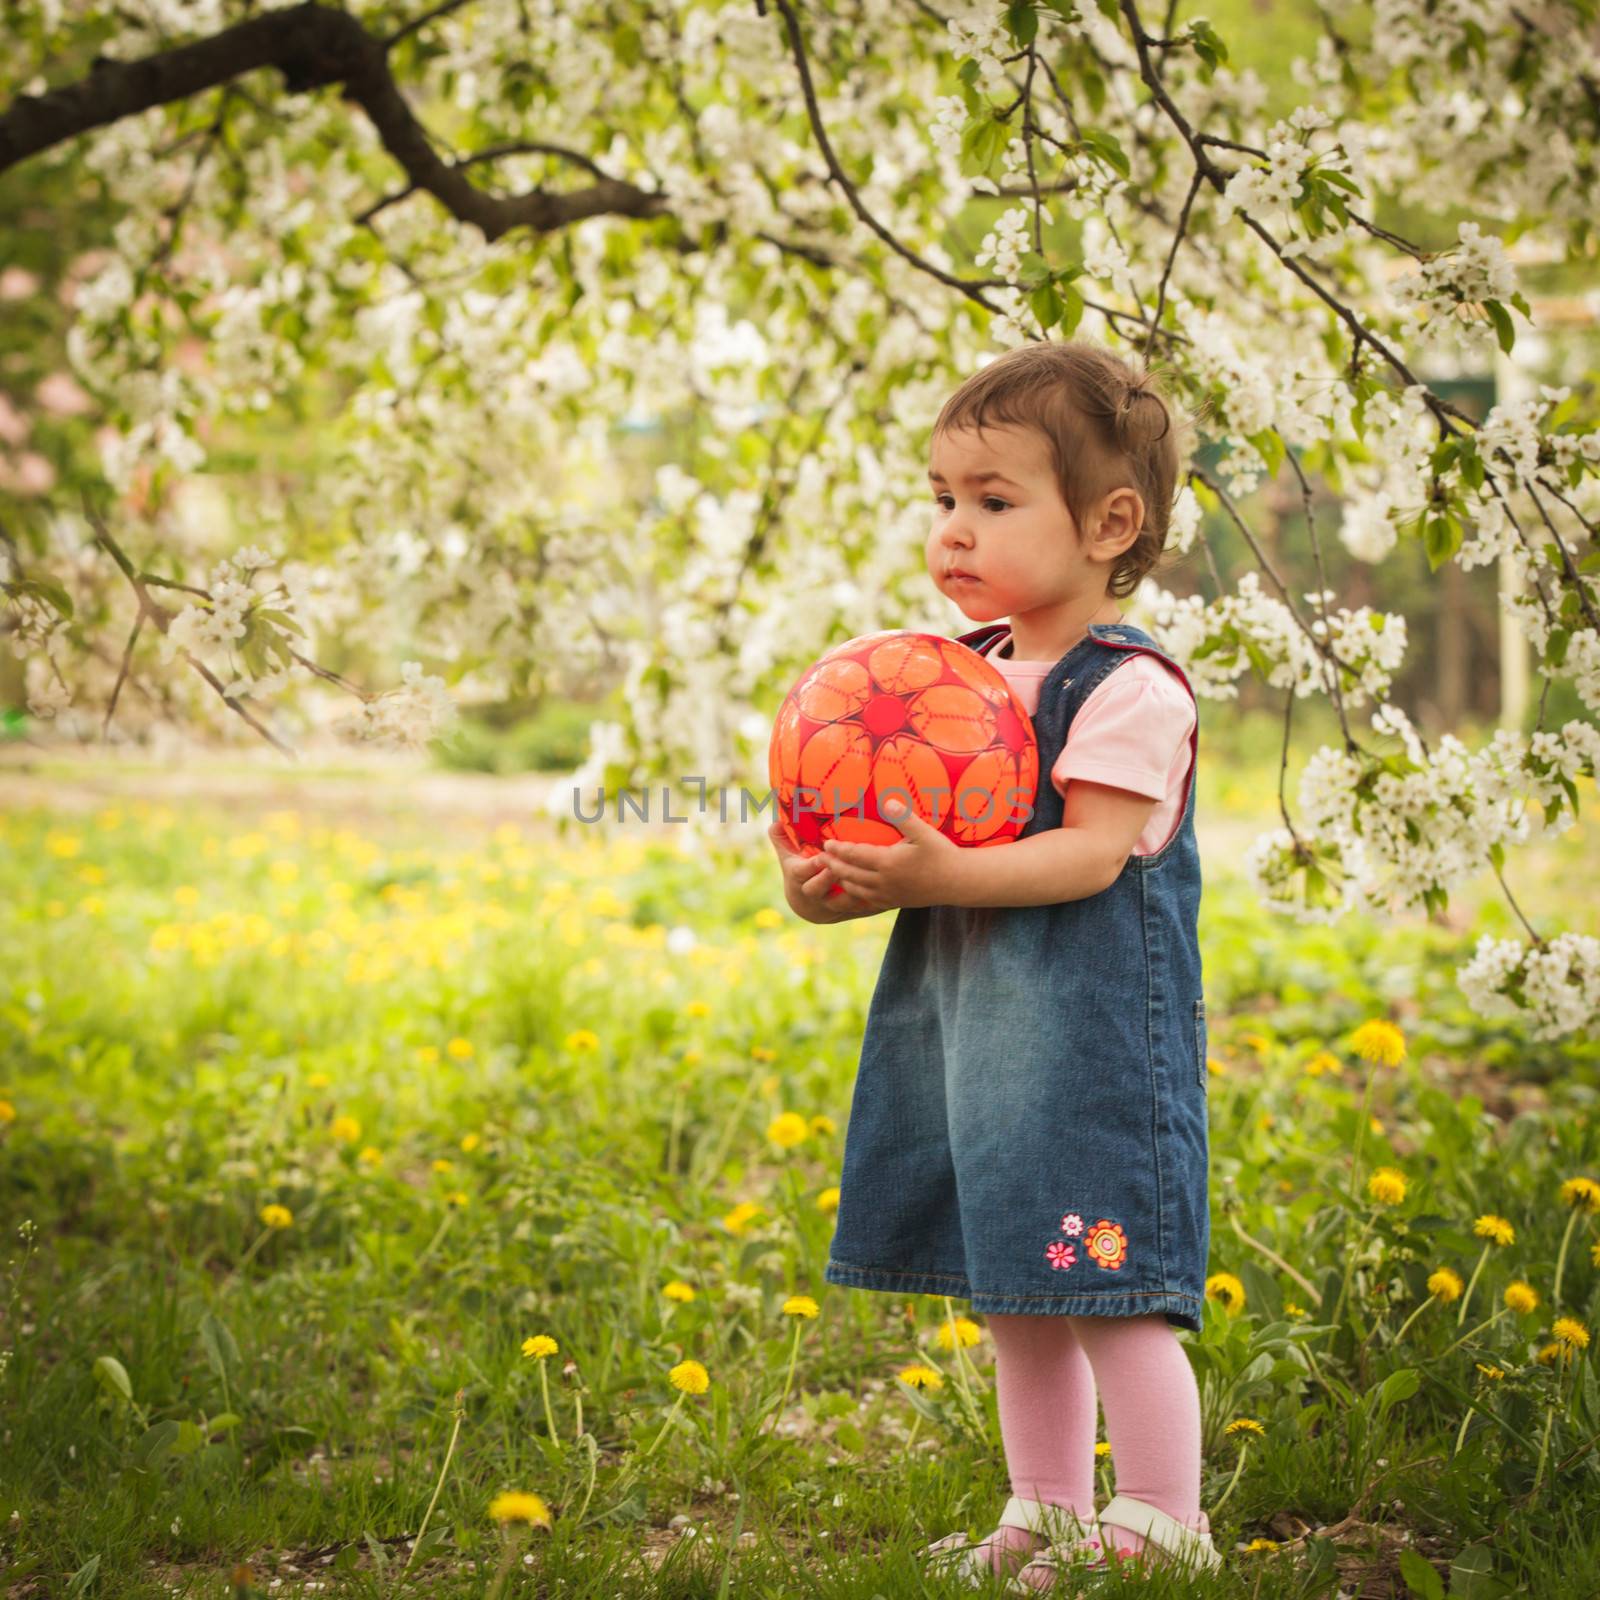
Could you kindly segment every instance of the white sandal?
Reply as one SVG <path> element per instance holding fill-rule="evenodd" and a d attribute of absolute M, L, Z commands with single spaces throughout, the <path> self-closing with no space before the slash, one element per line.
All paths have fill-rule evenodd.
<path fill-rule="evenodd" d="M 1093 1517 L 1086 1523 L 1068 1508 L 1015 1496 L 1007 1501 L 996 1526 L 1024 1529 L 1050 1540 L 1045 1551 L 1071 1549 L 1070 1540 L 1096 1536 L 1098 1531 Z M 993 1533 L 974 1544 L 963 1531 L 947 1535 L 924 1548 L 920 1553 L 929 1573 L 961 1579 L 969 1587 L 984 1588 L 998 1576 L 986 1545 Z M 1039 1560 L 1041 1552 L 1022 1559 Z"/>
<path fill-rule="evenodd" d="M 1201 1534 L 1157 1507 L 1127 1495 L 1117 1494 L 1096 1514 L 1096 1529 L 1103 1542 L 1112 1536 L 1107 1529 L 1120 1529 L 1139 1535 L 1189 1569 L 1215 1570 L 1223 1565 L 1223 1555 L 1215 1548 L 1209 1533 Z M 1106 1551 L 1090 1560 L 1081 1546 L 1054 1542 L 1025 1564 L 1057 1573 L 1067 1571 L 1078 1575 L 1109 1570 L 1112 1561 Z M 1011 1578 L 1006 1594 L 1017 1596 L 1036 1596 L 1042 1591 L 1022 1578 L 1021 1569 Z"/>

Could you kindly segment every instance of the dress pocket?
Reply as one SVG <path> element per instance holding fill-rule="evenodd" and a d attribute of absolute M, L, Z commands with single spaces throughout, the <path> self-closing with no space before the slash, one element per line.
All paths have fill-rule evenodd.
<path fill-rule="evenodd" d="M 1194 1023 L 1197 1082 L 1200 1087 L 1205 1088 L 1207 1084 L 1207 1029 L 1204 998 L 1194 1001 Z"/>

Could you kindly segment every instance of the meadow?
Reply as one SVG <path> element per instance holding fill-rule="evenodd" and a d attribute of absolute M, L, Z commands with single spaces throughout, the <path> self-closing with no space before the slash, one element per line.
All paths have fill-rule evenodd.
<path fill-rule="evenodd" d="M 358 824 L 314 801 L 256 809 L 119 794 L 87 809 L 56 805 L 43 781 L 0 819 L 0 1571 L 7 1600 L 46 1596 L 808 1596 L 860 1600 L 961 1592 L 920 1573 L 917 1547 L 952 1528 L 986 1531 L 1006 1494 L 989 1339 L 960 1301 L 851 1292 L 823 1284 L 853 1067 L 888 916 L 820 929 L 791 916 L 765 848 L 692 852 L 634 829 L 561 836 L 530 820 Z M 1225 847 L 1209 851 L 1203 930 L 1209 1018 L 1213 1247 L 1203 1333 L 1182 1335 L 1204 1397 L 1206 1505 L 1227 1569 L 1204 1582 L 1125 1573 L 1097 1592 L 1151 1596 L 1574 1596 L 1600 1593 L 1600 1387 L 1595 1380 L 1600 1197 L 1594 1044 L 1534 1042 L 1468 1011 L 1451 976 L 1473 935 L 1508 926 L 1509 911 L 1477 886 L 1444 916 L 1299 928 L 1260 911 Z M 1523 901 L 1594 932 L 1585 823 L 1517 869 Z M 1277 773 L 1264 767 L 1203 789 L 1202 816 L 1222 830 L 1269 810 Z"/>

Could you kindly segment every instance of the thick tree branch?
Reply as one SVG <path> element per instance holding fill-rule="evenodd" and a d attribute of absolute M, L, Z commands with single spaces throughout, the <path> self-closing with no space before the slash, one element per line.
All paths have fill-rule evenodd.
<path fill-rule="evenodd" d="M 666 197 L 608 177 L 585 189 L 557 195 L 536 190 L 521 196 L 499 198 L 474 186 L 456 165 L 442 159 L 399 89 L 388 65 L 389 41 L 372 36 L 347 12 L 310 0 L 305 4 L 257 16 L 206 38 L 129 62 L 99 62 L 87 78 L 40 95 L 20 95 L 0 117 L 0 171 L 75 137 L 157 106 L 179 101 L 264 67 L 280 71 L 289 93 L 301 93 L 338 84 L 344 97 L 359 104 L 415 188 L 428 192 L 459 220 L 477 227 L 491 241 L 520 226 L 547 233 L 598 214 L 650 218 L 666 211 Z"/>

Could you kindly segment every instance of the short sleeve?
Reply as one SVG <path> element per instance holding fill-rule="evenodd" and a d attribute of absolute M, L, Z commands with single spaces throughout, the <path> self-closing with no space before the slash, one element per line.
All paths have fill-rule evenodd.
<path fill-rule="evenodd" d="M 1189 742 L 1197 721 L 1195 703 L 1186 686 L 1156 658 L 1140 654 L 1115 670 L 1091 693 L 1073 720 L 1065 744 L 1051 772 L 1052 783 L 1063 795 L 1069 780 L 1076 779 L 1128 790 L 1158 801 L 1181 792 L 1190 761 Z"/>

